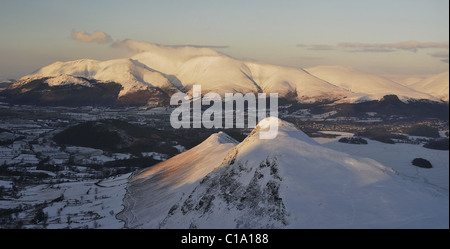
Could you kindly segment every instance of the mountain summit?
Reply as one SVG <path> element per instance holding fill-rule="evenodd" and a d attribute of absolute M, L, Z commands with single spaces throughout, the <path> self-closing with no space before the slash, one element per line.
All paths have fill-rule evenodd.
<path fill-rule="evenodd" d="M 86 59 L 63 62 L 55 62 L 36 71 L 32 74 L 23 77 L 9 88 L 9 95 L 12 99 L 51 103 L 65 98 L 63 89 L 70 88 L 81 91 L 79 95 L 96 90 L 95 96 L 105 97 L 123 104 L 144 104 L 150 102 L 154 102 L 162 104 L 167 103 L 171 94 L 180 91 L 191 94 L 193 85 L 201 85 L 203 93 L 214 92 L 221 94 L 239 92 L 244 94 L 251 92 L 278 93 L 279 97 L 304 103 L 344 100 L 348 102 L 357 101 L 380 100 L 384 95 L 395 94 L 402 100 L 415 99 L 425 99 L 438 100 L 431 95 L 415 90 L 381 77 L 360 72 L 356 70 L 343 67 L 317 67 L 306 70 L 299 68 L 286 67 L 254 62 L 237 60 L 208 48 L 162 46 L 154 44 L 135 44 L 137 41 L 126 41 L 128 47 L 132 47 L 141 52 L 129 58 L 102 61 Z M 111 85 L 100 85 L 105 82 Z"/>
<path fill-rule="evenodd" d="M 10 89 L 20 89 L 19 93 L 34 91 L 51 91 L 71 84 L 66 80 L 72 77 L 74 86 L 80 87 L 77 81 L 94 81 L 98 83 L 116 83 L 121 87 L 117 95 L 118 100 L 127 100 L 133 102 L 133 98 L 141 99 L 138 103 L 144 99 L 148 101 L 158 101 L 163 94 L 166 99 L 176 91 L 191 93 L 192 85 L 201 85 L 203 92 L 215 92 L 219 94 L 241 92 L 241 93 L 276 92 L 282 97 L 303 102 L 310 102 L 341 99 L 349 92 L 313 76 L 301 69 L 276 66 L 260 63 L 240 61 L 206 48 L 182 47 L 174 47 L 146 44 L 144 51 L 129 58 L 101 61 L 87 59 L 64 62 L 56 62 L 18 80 Z M 35 87 L 37 80 L 41 80 L 40 88 Z M 134 45 L 141 49 L 140 44 L 128 44 L 128 46 Z M 91 84 L 83 84 L 87 89 Z M 160 94 L 155 99 L 155 93 Z"/>
<path fill-rule="evenodd" d="M 262 121 L 243 142 L 231 148 L 232 142 L 221 154 L 204 153 L 194 149 L 178 155 L 171 163 L 189 161 L 187 164 L 178 164 L 176 171 L 165 170 L 163 174 L 158 168 L 134 176 L 129 185 L 123 214 L 128 227 L 135 228 L 381 228 L 426 227 L 431 223 L 448 228 L 448 214 L 443 207 L 448 206 L 448 199 L 438 190 L 425 184 L 419 184 L 400 175 L 393 170 L 370 159 L 355 157 L 323 147 L 310 138 L 292 124 L 281 120 L 275 120 L 279 123 L 278 136 L 273 140 L 259 139 L 259 132 L 266 127 L 265 122 L 275 122 L 271 119 Z M 168 187 L 172 194 L 170 198 L 154 197 L 167 182 L 167 178 L 185 168 L 208 168 L 209 173 L 190 182 L 187 188 Z M 191 153 L 197 153 L 195 161 L 191 157 Z"/>

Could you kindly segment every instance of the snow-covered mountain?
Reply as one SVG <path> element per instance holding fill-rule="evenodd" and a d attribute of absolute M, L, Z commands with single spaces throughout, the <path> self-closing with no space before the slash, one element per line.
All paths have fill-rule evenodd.
<path fill-rule="evenodd" d="M 414 89 L 418 91 L 424 92 L 436 97 L 437 98 L 447 102 L 449 101 L 449 71 L 438 74 L 432 75 L 407 76 L 394 78 L 393 80 L 398 82 L 410 88 Z"/>
<path fill-rule="evenodd" d="M 339 87 L 343 88 L 355 94 L 349 97 L 346 101 L 352 100 L 353 101 L 357 101 L 378 100 L 382 98 L 386 95 L 397 95 L 401 101 L 406 101 L 409 99 L 423 99 L 438 100 L 429 94 L 408 87 L 383 77 L 363 72 L 351 67 L 335 66 L 316 66 L 318 67 L 307 68 L 306 70 L 313 75 Z"/>
<path fill-rule="evenodd" d="M 161 50 L 146 52 L 133 56 L 132 58 L 148 66 L 172 76 L 171 82 L 179 88 L 182 87 L 187 90 L 191 89 L 193 84 L 201 84 L 203 92 L 216 92 L 220 94 L 238 92 L 246 93 L 251 92 L 264 92 L 268 93 L 275 92 L 279 93 L 280 97 L 290 97 L 302 102 L 311 102 L 325 100 L 334 100 L 339 99 L 347 95 L 348 91 L 339 88 L 313 76 L 301 69 L 277 66 L 266 64 L 251 62 L 240 61 L 218 53 L 209 49 L 197 49 L 187 47 L 183 48 L 170 48 L 171 53 L 168 56 L 166 51 Z M 182 55 L 177 57 L 178 53 Z"/>
<path fill-rule="evenodd" d="M 99 82 L 112 82 L 120 84 L 122 88 L 119 94 L 118 98 L 144 90 L 155 89 L 165 92 L 169 95 L 175 91 L 179 90 L 189 93 L 194 84 L 201 85 L 203 93 L 214 92 L 221 94 L 239 92 L 245 93 L 252 92 L 277 92 L 282 97 L 287 97 L 301 101 L 310 102 L 326 100 L 337 100 L 347 95 L 349 92 L 315 77 L 300 69 L 283 67 L 251 62 L 240 61 L 206 48 L 180 47 L 172 47 L 147 44 L 146 51 L 136 54 L 130 58 L 102 61 L 86 59 L 66 62 L 57 62 L 42 68 L 30 75 L 22 77 L 12 88 L 17 88 L 25 86 L 34 80 L 45 78 L 49 86 L 68 85 L 67 79 L 71 77 L 81 77 L 88 80 L 93 79 Z M 78 84 L 78 80 L 74 80 L 73 84 Z"/>
<path fill-rule="evenodd" d="M 173 157 L 155 166 L 134 175 L 127 189 L 127 193 L 124 199 L 124 210 L 120 213 L 118 217 L 126 222 L 126 226 L 131 228 L 138 227 L 158 227 L 160 222 L 175 203 L 181 198 L 180 194 L 191 192 L 198 182 L 209 173 L 221 164 L 223 159 L 227 154 L 238 142 L 226 134 L 222 132 L 211 136 L 202 143 L 191 149 L 183 153 Z"/>
<path fill-rule="evenodd" d="M 291 124 L 275 118 L 269 118 L 260 122 L 250 135 L 238 145 L 224 133 L 216 134 L 200 145 L 167 161 L 133 176 L 130 181 L 124 201 L 125 207 L 119 217 L 131 228 L 422 228 L 426 227 L 447 228 L 449 224 L 448 203 L 448 194 L 429 184 L 415 182 L 391 169 L 371 159 L 355 157 L 323 147 Z M 260 140 L 259 133 L 278 123 L 278 136 L 273 140 Z"/>
<path fill-rule="evenodd" d="M 114 82 L 118 83 L 123 87 L 119 94 L 121 96 L 127 93 L 142 90 L 146 90 L 150 88 L 163 88 L 172 87 L 170 81 L 160 73 L 150 69 L 133 59 L 120 59 L 105 61 L 101 61 L 86 59 L 66 62 L 57 62 L 37 70 L 34 74 L 22 77 L 14 86 L 21 86 L 29 82 L 34 79 L 49 77 L 47 81 L 49 86 L 66 85 L 71 83 L 75 84 L 79 84 L 79 80 L 74 79 L 74 76 L 78 77 L 82 77 L 86 79 L 94 79 L 103 82 Z"/>
<path fill-rule="evenodd" d="M 279 93 L 279 97 L 304 103 L 329 101 L 358 102 L 381 99 L 386 95 L 397 95 L 403 101 L 410 99 L 417 99 L 440 100 L 425 92 L 426 87 L 419 87 L 415 90 L 386 78 L 361 72 L 355 69 L 337 66 L 323 66 L 306 69 L 286 67 L 254 62 L 238 60 L 208 48 L 163 46 L 149 43 L 139 44 L 131 40 L 127 42 L 127 47 L 135 48 L 139 53 L 129 58 L 101 61 L 86 59 L 64 62 L 56 62 L 19 79 L 11 88 L 19 89 L 20 93 L 29 91 L 28 85 L 40 79 L 44 79 L 45 83 L 52 88 L 44 90 L 47 92 L 55 89 L 59 86 L 67 86 L 72 85 L 89 87 L 88 81 L 94 80 L 99 83 L 117 83 L 121 89 L 116 98 L 133 102 L 133 99 L 139 99 L 138 103 L 149 101 L 158 101 L 162 98 L 168 99 L 170 95 L 177 91 L 182 91 L 190 94 L 193 85 L 201 85 L 203 93 L 214 92 L 221 94 L 238 92 L 245 93 L 252 92 Z"/>

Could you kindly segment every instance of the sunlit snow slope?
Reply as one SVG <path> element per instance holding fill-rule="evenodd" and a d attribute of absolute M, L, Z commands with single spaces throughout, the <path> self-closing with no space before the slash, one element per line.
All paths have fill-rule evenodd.
<path fill-rule="evenodd" d="M 244 141 L 232 149 L 233 143 L 229 143 L 221 153 L 210 153 L 204 144 L 199 145 L 205 151 L 193 156 L 191 151 L 178 155 L 176 160 L 168 163 L 177 170 L 169 170 L 151 169 L 135 176 L 129 185 L 123 215 L 128 227 L 139 228 L 449 228 L 449 211 L 448 193 L 427 183 L 416 183 L 387 167 L 367 158 L 359 158 L 321 146 L 291 124 L 275 118 L 271 118 L 262 121 Z M 273 140 L 261 140 L 258 134 L 277 122 L 279 126 L 278 136 Z M 187 184 L 182 172 L 204 167 L 209 167 L 189 181 L 191 185 Z"/>
<path fill-rule="evenodd" d="M 111 82 L 120 83 L 123 88 L 119 95 L 123 95 L 130 92 L 135 92 L 139 90 L 145 90 L 149 88 L 161 88 L 172 87 L 172 83 L 160 73 L 146 67 L 137 61 L 130 59 L 120 59 L 105 61 L 101 61 L 84 59 L 82 60 L 64 62 L 57 62 L 42 68 L 33 74 L 22 78 L 16 83 L 16 86 L 26 84 L 29 80 L 41 77 L 56 77 L 51 79 L 50 87 L 51 86 L 67 84 L 66 77 L 73 76 L 79 76 L 91 79 L 95 79 L 104 82 Z"/>
<path fill-rule="evenodd" d="M 145 52 L 138 53 L 130 58 L 102 61 L 86 59 L 66 62 L 56 62 L 40 69 L 30 75 L 22 77 L 13 87 L 18 87 L 29 83 L 33 80 L 46 77 L 52 77 L 51 86 L 57 86 L 60 78 L 62 84 L 67 84 L 66 79 L 71 76 L 76 76 L 103 82 L 112 82 L 119 83 L 123 88 L 120 92 L 120 96 L 142 90 L 154 88 L 171 93 L 175 90 L 180 90 L 191 94 L 192 85 L 201 85 L 203 93 L 214 92 L 221 94 L 239 92 L 245 93 L 252 92 L 280 93 L 280 97 L 285 97 L 303 102 L 308 102 L 328 100 L 335 100 L 345 97 L 349 92 L 311 75 L 301 69 L 276 66 L 238 60 L 217 52 L 211 49 L 204 48 L 163 46 L 152 44 L 146 44 Z"/>
<path fill-rule="evenodd" d="M 340 66 L 316 66 L 318 67 L 307 68 L 306 70 L 315 76 L 342 88 L 350 91 L 355 94 L 350 96 L 349 100 L 363 101 L 368 100 L 378 100 L 387 95 L 397 95 L 402 101 L 406 101 L 409 99 L 426 99 L 437 100 L 436 98 L 426 93 L 415 90 L 383 77 L 359 71 L 353 68 Z"/>
<path fill-rule="evenodd" d="M 187 151 L 146 170 L 144 170 L 132 176 L 124 200 L 125 207 L 118 217 L 126 222 L 126 226 L 130 228 L 143 227 L 159 227 L 159 223 L 167 214 L 173 204 L 179 200 L 185 194 L 191 192 L 198 182 L 202 178 L 219 166 L 225 156 L 238 142 L 226 134 L 221 132 L 213 135 L 199 145 Z"/>
<path fill-rule="evenodd" d="M 405 86 L 408 82 L 409 83 L 407 86 L 414 89 L 418 91 L 424 92 L 434 96 L 437 98 L 447 102 L 449 101 L 449 71 L 434 75 L 432 75 L 427 77 L 419 78 L 415 80 L 412 78 L 407 78 L 401 83 L 405 82 Z"/>

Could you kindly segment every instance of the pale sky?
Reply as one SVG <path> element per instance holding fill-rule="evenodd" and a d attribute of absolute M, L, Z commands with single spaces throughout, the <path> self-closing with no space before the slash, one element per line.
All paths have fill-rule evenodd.
<path fill-rule="evenodd" d="M 111 46 L 114 42 L 129 39 L 167 45 L 192 45 L 209 47 L 235 58 L 251 60 L 280 65 L 305 68 L 320 65 L 336 65 L 351 66 L 366 72 L 380 74 L 432 74 L 448 70 L 449 50 L 449 0 L 443 0 L 275 0 L 231 0 L 223 1 L 208 0 L 146 1 L 82 0 L 0 0 L 0 78 L 19 78 L 55 61 L 65 61 L 84 58 L 103 60 L 130 56 L 131 52 Z"/>

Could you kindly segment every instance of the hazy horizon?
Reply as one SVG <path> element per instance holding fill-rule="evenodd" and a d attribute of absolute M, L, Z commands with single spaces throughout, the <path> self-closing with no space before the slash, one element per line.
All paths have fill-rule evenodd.
<path fill-rule="evenodd" d="M 334 1 L 329 0 L 315 1 L 191 1 L 130 1 L 126 3 L 107 1 L 60 1 L 45 0 L 41 1 L 0 1 L 0 30 L 2 34 L 0 41 L 0 78 L 19 78 L 56 61 L 66 61 L 85 58 L 103 60 L 127 57 L 133 55 L 130 51 L 113 45 L 128 39 L 172 46 L 189 46 L 210 48 L 235 58 L 285 66 L 306 68 L 321 65 L 337 65 L 354 67 L 365 72 L 383 75 L 408 75 L 433 74 L 448 71 L 449 51 L 449 2 L 445 0 L 358 1 L 354 0 Z"/>

